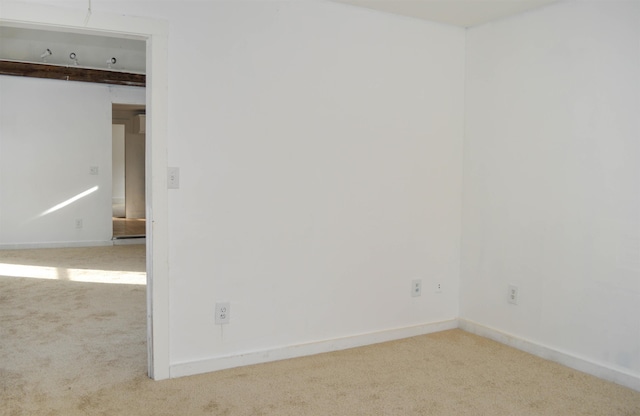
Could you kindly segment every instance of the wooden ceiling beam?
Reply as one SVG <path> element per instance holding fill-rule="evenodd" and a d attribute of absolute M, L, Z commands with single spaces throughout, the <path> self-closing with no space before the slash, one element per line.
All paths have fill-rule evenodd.
<path fill-rule="evenodd" d="M 66 66 L 0 60 L 0 75 L 31 77 L 86 82 L 131 86 L 141 87 L 145 87 L 146 83 L 146 75 L 142 74 L 103 70 Z"/>

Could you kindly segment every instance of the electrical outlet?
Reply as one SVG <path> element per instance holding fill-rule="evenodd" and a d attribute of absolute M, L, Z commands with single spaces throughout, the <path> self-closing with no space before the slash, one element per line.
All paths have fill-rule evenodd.
<path fill-rule="evenodd" d="M 435 292 L 438 293 L 442 293 L 442 284 L 440 283 L 436 283 Z"/>
<path fill-rule="evenodd" d="M 412 281 L 412 297 L 416 297 L 421 296 L 422 285 L 422 281 L 420 279 L 416 279 Z"/>
<path fill-rule="evenodd" d="M 508 303 L 516 305 L 518 304 L 518 287 L 514 285 L 509 285 L 508 290 L 508 300 L 507 298 Z"/>
<path fill-rule="evenodd" d="M 75 222 L 75 228 L 78 229 L 82 229 L 83 227 L 83 219 L 76 219 Z"/>
<path fill-rule="evenodd" d="M 215 324 L 228 324 L 230 321 L 230 302 L 217 302 L 215 306 L 216 307 Z"/>

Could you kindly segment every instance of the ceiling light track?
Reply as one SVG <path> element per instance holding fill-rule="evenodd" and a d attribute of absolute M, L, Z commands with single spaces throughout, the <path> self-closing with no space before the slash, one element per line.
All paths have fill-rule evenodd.
<path fill-rule="evenodd" d="M 69 66 L 52 65 L 40 63 L 32 63 L 4 60 L 0 60 L 0 75 L 17 76 L 87 82 L 142 87 L 146 86 L 146 75 L 133 73 L 94 69 Z"/>

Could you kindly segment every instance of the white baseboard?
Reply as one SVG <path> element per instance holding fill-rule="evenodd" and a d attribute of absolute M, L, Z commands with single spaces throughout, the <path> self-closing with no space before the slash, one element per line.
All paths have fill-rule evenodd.
<path fill-rule="evenodd" d="M 31 249 L 54 248 L 69 248 L 86 247 L 109 246 L 113 245 L 113 240 L 106 240 L 104 241 L 78 241 L 56 242 L 32 243 L 3 244 L 0 244 L 0 250 L 8 250 Z"/>
<path fill-rule="evenodd" d="M 203 360 L 172 364 L 170 368 L 170 377 L 173 378 L 205 373 L 237 367 L 300 357 L 341 350 L 390 341 L 458 328 L 457 318 L 445 321 L 388 330 L 298 345 L 287 346 L 266 350 L 249 352 L 235 355 L 215 357 Z"/>
<path fill-rule="evenodd" d="M 459 318 L 459 328 L 465 331 L 487 338 L 542 358 L 609 381 L 619 384 L 640 392 L 640 375 L 632 373 L 623 369 L 617 368 L 563 351 L 529 340 L 516 337 L 493 328 L 482 325 L 472 321 Z"/>
<path fill-rule="evenodd" d="M 146 244 L 146 237 L 134 237 L 130 238 L 123 238 L 115 239 L 113 240 L 113 244 L 114 246 L 123 245 L 139 245 Z"/>

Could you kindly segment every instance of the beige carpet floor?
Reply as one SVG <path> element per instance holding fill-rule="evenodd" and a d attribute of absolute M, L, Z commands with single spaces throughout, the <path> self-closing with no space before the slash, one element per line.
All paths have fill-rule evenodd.
<path fill-rule="evenodd" d="M 136 284 L 136 277 L 144 272 L 144 246 L 131 245 L 104 248 L 0 251 L 0 415 L 408 415 L 640 415 L 640 393 L 564 367 L 460 330 L 454 330 L 366 347 L 158 382 L 150 380 L 146 375 L 145 318 L 145 285 Z M 17 266 L 27 266 L 24 270 L 39 277 L 24 277 Z"/>

